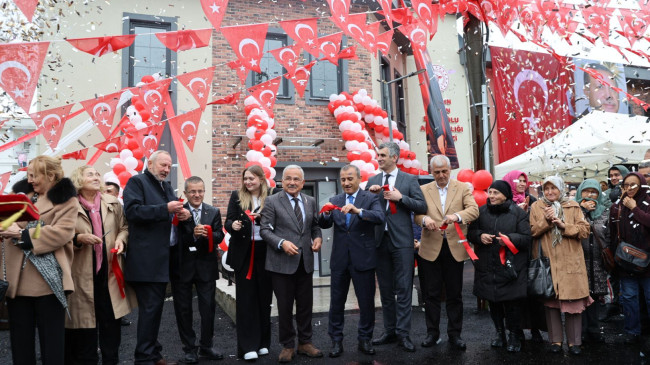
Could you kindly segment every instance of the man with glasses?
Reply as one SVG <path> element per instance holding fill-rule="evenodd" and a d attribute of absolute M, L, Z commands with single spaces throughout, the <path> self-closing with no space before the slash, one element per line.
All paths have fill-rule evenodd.
<path fill-rule="evenodd" d="M 638 172 L 643 175 L 646 179 L 646 180 L 650 179 L 650 161 L 645 161 L 641 163 L 640 163 L 638 167 Z"/>
<path fill-rule="evenodd" d="M 219 360 L 224 357 L 213 347 L 213 339 L 216 303 L 215 296 L 216 286 L 215 282 L 218 278 L 218 257 L 217 246 L 224 238 L 220 210 L 203 202 L 205 193 L 205 185 L 201 177 L 193 176 L 185 181 L 184 193 L 187 198 L 187 202 L 184 207 L 191 213 L 191 218 L 178 224 L 179 237 L 178 244 L 171 247 L 170 263 L 172 291 L 174 302 L 174 309 L 179 333 L 185 354 L 182 362 L 188 364 L 198 363 L 199 356 L 212 360 Z M 195 286 L 201 320 L 201 334 L 199 346 L 196 345 L 196 335 L 193 329 L 192 292 L 192 286 Z"/>

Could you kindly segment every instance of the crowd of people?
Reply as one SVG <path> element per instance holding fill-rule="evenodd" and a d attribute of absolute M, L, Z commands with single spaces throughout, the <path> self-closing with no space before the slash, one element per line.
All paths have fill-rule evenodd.
<path fill-rule="evenodd" d="M 134 360 L 139 364 L 167 364 L 158 337 L 167 286 L 170 282 L 177 327 L 183 348 L 182 362 L 192 364 L 203 358 L 218 360 L 224 357 L 213 344 L 219 255 L 217 247 L 226 230 L 231 236 L 226 263 L 235 271 L 237 357 L 249 361 L 271 353 L 271 301 L 275 293 L 278 311 L 279 363 L 291 362 L 296 354 L 322 358 L 323 352 L 314 345 L 312 324 L 314 256 L 322 246 L 322 229 L 332 228 L 330 306 L 327 331 L 332 343 L 328 356 L 335 358 L 343 354 L 344 308 L 351 281 L 359 304 L 358 352 L 373 356 L 376 346 L 394 343 L 406 352 L 417 351 L 411 336 L 412 293 L 416 261 L 425 314 L 426 336 L 419 344 L 425 348 L 440 344 L 441 302 L 446 306 L 448 343 L 456 350 L 467 349 L 462 336 L 464 263 L 471 258 L 474 264 L 473 294 L 488 303 L 496 334 L 489 345 L 519 353 L 528 328 L 534 341 L 542 341 L 541 331 L 548 331 L 549 352 L 561 354 L 565 337 L 570 355 L 581 355 L 582 340 L 603 341 L 599 313 L 606 297 L 621 304 L 624 319 L 624 343 L 638 343 L 641 332 L 641 307 L 650 308 L 650 272 L 647 268 L 650 249 L 650 200 L 646 178 L 650 177 L 650 164 L 642 163 L 636 173 L 619 164 L 610 168 L 607 189 L 594 179 L 583 180 L 572 198 L 563 179 L 551 175 L 541 183 L 541 194 L 530 194 L 528 175 L 515 170 L 490 184 L 487 203 L 479 208 L 468 185 L 451 178 L 451 162 L 443 155 L 433 156 L 429 165 L 434 181 L 420 187 L 417 177 L 398 170 L 399 148 L 396 143 L 384 143 L 377 148 L 379 171 L 362 190 L 360 170 L 352 164 L 340 168 L 341 193 L 331 198 L 320 211 L 316 200 L 302 192 L 306 177 L 300 165 L 289 165 L 283 169 L 281 190 L 269 187 L 262 168 L 255 165 L 243 169 L 240 188 L 232 192 L 223 224 L 221 210 L 204 202 L 206 184 L 194 175 L 184 182 L 185 204 L 167 180 L 173 162 L 166 151 L 154 151 L 143 173 L 130 178 L 123 191 L 123 204 L 118 200 L 119 186 L 106 186 L 93 166 L 79 166 L 66 179 L 59 159 L 40 155 L 28 163 L 26 179 L 13 185 L 13 192 L 28 195 L 40 213 L 40 221 L 15 223 L 0 231 L 2 242 L 2 269 L 10 285 L 7 292 L 12 358 L 15 364 L 36 364 L 35 337 L 38 328 L 42 364 L 118 364 L 122 318 L 137 307 L 138 315 Z M 529 261 L 547 257 L 552 281 L 552 296 L 536 297 L 530 294 Z M 374 338 L 376 286 L 381 298 L 383 330 Z M 192 292 L 195 288 L 200 318 L 199 339 L 193 328 Z"/>

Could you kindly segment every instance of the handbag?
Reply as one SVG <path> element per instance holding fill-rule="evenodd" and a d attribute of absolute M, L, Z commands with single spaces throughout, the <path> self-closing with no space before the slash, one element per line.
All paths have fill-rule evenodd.
<path fill-rule="evenodd" d="M 646 272 L 650 263 L 650 255 L 645 251 L 636 247 L 635 246 L 620 239 L 620 208 L 619 206 L 618 215 L 618 220 L 617 239 L 619 243 L 615 253 L 615 260 L 618 265 L 626 271 L 632 273 L 642 273 Z"/>
<path fill-rule="evenodd" d="M 527 290 L 529 297 L 535 297 L 549 299 L 555 298 L 555 293 L 551 273 L 550 261 L 548 257 L 543 256 L 541 245 L 541 239 L 538 242 L 538 257 L 535 259 L 530 259 L 529 262 L 528 273 Z"/>

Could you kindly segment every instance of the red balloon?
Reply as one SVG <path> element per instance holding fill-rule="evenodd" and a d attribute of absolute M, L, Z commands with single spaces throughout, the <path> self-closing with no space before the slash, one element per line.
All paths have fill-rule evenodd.
<path fill-rule="evenodd" d="M 361 178 L 362 182 L 367 181 L 369 177 L 369 173 L 366 171 L 361 171 Z"/>
<path fill-rule="evenodd" d="M 383 129 L 382 134 L 386 137 L 388 137 L 390 134 L 390 130 L 388 128 L 384 128 L 384 131 Z"/>
<path fill-rule="evenodd" d="M 327 107 L 331 114 L 332 113 L 333 113 L 336 107 L 335 106 L 335 102 L 330 102 L 327 106 Z"/>
<path fill-rule="evenodd" d="M 492 175 L 488 171 L 484 170 L 478 170 L 474 175 L 472 179 L 472 183 L 476 191 L 477 190 L 487 190 L 492 183 L 493 179 Z"/>
<path fill-rule="evenodd" d="M 268 122 L 267 122 L 264 120 L 261 119 L 256 121 L 256 127 L 259 129 L 265 130 L 264 131 L 268 129 Z"/>
<path fill-rule="evenodd" d="M 365 136 L 364 134 L 360 132 L 356 132 L 355 135 L 354 139 L 358 141 L 359 142 L 364 142 L 365 140 Z"/>
<path fill-rule="evenodd" d="M 350 94 L 348 92 L 344 91 L 339 94 L 342 95 L 346 97 L 346 99 L 350 99 L 352 98 Z"/>
<path fill-rule="evenodd" d="M 355 113 L 346 113 L 348 117 L 348 120 L 350 120 L 354 122 L 358 122 L 360 121 L 359 116 Z"/>
<path fill-rule="evenodd" d="M 479 207 L 484 205 L 487 203 L 488 193 L 482 190 L 477 190 L 475 189 L 472 193 L 473 196 L 475 200 Z"/>
<path fill-rule="evenodd" d="M 376 133 L 381 133 L 384 131 L 385 127 L 382 125 L 376 125 L 374 129 Z"/>
<path fill-rule="evenodd" d="M 256 129 L 256 131 L 254 133 L 254 139 L 259 140 L 265 133 L 265 131 L 261 129 Z"/>
<path fill-rule="evenodd" d="M 249 115 L 252 110 L 256 108 L 260 108 L 260 105 L 256 103 L 255 103 L 245 106 L 245 110 L 244 110 L 246 115 Z"/>
<path fill-rule="evenodd" d="M 245 164 L 245 168 L 249 168 L 251 166 L 256 165 L 262 167 L 261 163 L 257 161 L 250 161 Z"/>
<path fill-rule="evenodd" d="M 267 157 L 271 156 L 272 152 L 271 148 L 267 146 L 264 146 L 261 151 L 265 157 Z"/>
<path fill-rule="evenodd" d="M 269 183 L 270 187 L 274 188 L 275 186 L 276 188 L 276 182 L 274 180 L 270 180 Z"/>
<path fill-rule="evenodd" d="M 408 151 L 407 150 L 401 149 L 400 151 L 400 155 L 399 157 L 403 159 L 407 157 L 408 153 Z"/>
<path fill-rule="evenodd" d="M 113 168 L 113 172 L 118 176 L 123 172 L 127 171 L 126 166 L 120 163 L 116 163 Z"/>
<path fill-rule="evenodd" d="M 267 158 L 269 158 L 271 162 L 270 166 L 273 167 L 275 167 L 277 163 L 277 160 L 275 156 L 270 156 Z M 273 186 L 275 186 L 274 184 Z"/>
<path fill-rule="evenodd" d="M 371 160 L 370 163 L 372 163 L 376 171 L 379 167 L 378 162 L 375 160 Z"/>
<path fill-rule="evenodd" d="M 140 148 L 136 148 L 131 150 L 133 154 L 133 157 L 139 160 L 143 158 L 144 157 L 144 153 L 143 152 Z"/>
<path fill-rule="evenodd" d="M 360 154 L 360 159 L 367 163 L 368 163 L 372 160 L 372 156 L 369 152 L 365 151 Z"/>
<path fill-rule="evenodd" d="M 362 103 L 358 103 L 354 105 L 356 110 L 360 112 L 363 112 L 364 108 L 364 105 Z"/>
<path fill-rule="evenodd" d="M 141 160 L 138 160 L 138 165 L 137 163 L 136 171 L 142 171 L 144 164 L 145 163 Z"/>
<path fill-rule="evenodd" d="M 352 106 L 355 104 L 350 100 L 344 100 L 341 104 L 341 105 L 346 106 Z"/>
<path fill-rule="evenodd" d="M 355 132 L 354 132 L 350 130 L 346 130 L 342 132 L 342 137 L 345 141 L 349 141 L 355 139 Z"/>
<path fill-rule="evenodd" d="M 127 143 L 127 147 L 128 149 L 134 151 L 132 150 L 138 149 L 139 146 L 136 140 L 134 139 L 128 139 Z"/>
<path fill-rule="evenodd" d="M 128 171 L 124 171 L 119 174 L 118 175 L 118 179 L 121 185 L 123 188 L 131 177 L 131 173 L 127 172 Z"/>
<path fill-rule="evenodd" d="M 264 147 L 264 143 L 262 141 L 258 140 L 250 140 L 249 143 L 249 147 L 253 150 L 257 151 L 261 151 Z"/>
<path fill-rule="evenodd" d="M 262 167 L 264 174 L 267 179 L 269 179 L 271 175 L 271 171 L 266 167 Z"/>
<path fill-rule="evenodd" d="M 470 169 L 462 169 L 458 172 L 457 176 L 457 180 L 463 182 L 472 182 L 474 176 L 474 172 Z"/>
<path fill-rule="evenodd" d="M 386 111 L 382 110 L 381 110 L 379 115 L 383 118 L 387 118 L 387 114 L 388 115 Z"/>
<path fill-rule="evenodd" d="M 347 153 L 347 158 L 350 162 L 353 161 L 360 159 L 360 155 L 359 153 L 350 151 L 350 152 Z"/>

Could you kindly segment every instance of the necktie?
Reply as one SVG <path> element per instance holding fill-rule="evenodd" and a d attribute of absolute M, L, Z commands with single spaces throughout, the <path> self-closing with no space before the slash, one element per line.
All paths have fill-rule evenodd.
<path fill-rule="evenodd" d="M 389 187 L 389 177 L 392 175 L 388 174 L 385 174 L 385 176 L 384 185 L 388 185 Z M 390 201 L 386 201 L 386 204 L 385 211 L 388 212 L 389 208 Z M 383 194 L 382 195 L 383 197 Z"/>
<path fill-rule="evenodd" d="M 346 216 L 346 227 L 348 227 L 349 229 L 351 217 L 351 213 L 347 213 Z M 354 197 L 353 195 L 349 195 L 348 198 L 348 203 L 353 204 L 354 202 Z"/>
<path fill-rule="evenodd" d="M 302 232 L 303 228 L 303 218 L 301 209 L 299 203 L 299 199 L 297 198 L 293 198 L 294 204 L 294 211 L 298 223 L 298 227 L 301 232 Z"/>
<path fill-rule="evenodd" d="M 195 225 L 199 225 L 200 224 L 200 220 L 199 213 L 200 211 L 197 209 L 193 209 L 193 214 Z"/>

